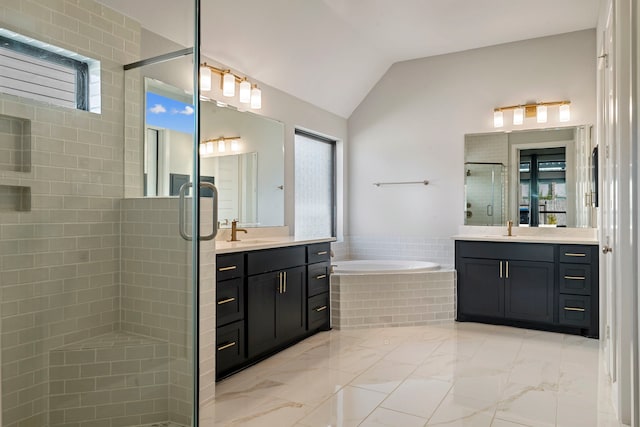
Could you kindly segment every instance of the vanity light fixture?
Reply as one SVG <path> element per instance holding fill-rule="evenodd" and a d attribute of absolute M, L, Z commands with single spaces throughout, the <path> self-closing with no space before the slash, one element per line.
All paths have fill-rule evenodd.
<path fill-rule="evenodd" d="M 253 84 L 244 77 L 239 76 L 227 69 L 221 69 L 210 65 L 205 62 L 200 67 L 200 87 L 201 91 L 212 91 L 211 74 L 215 73 L 219 75 L 221 79 L 221 87 L 223 96 L 228 97 L 234 97 L 236 92 L 235 87 L 237 82 L 239 85 L 239 100 L 241 103 L 250 104 L 252 109 L 261 109 L 261 91 L 256 84 Z"/>
<path fill-rule="evenodd" d="M 559 122 L 566 122 L 570 120 L 570 101 L 556 101 L 552 102 L 546 102 L 500 107 L 494 109 L 494 127 L 504 127 L 504 111 L 513 111 L 513 125 L 522 125 L 525 118 L 529 118 L 536 117 L 537 123 L 546 123 L 548 118 L 548 107 L 559 106 Z"/>
<path fill-rule="evenodd" d="M 231 152 L 239 152 L 241 148 L 242 139 L 238 136 L 230 137 L 226 137 L 222 136 L 222 137 L 208 139 L 201 142 L 199 151 L 201 156 L 209 156 L 214 155 L 217 147 L 217 153 L 227 153 L 227 141 L 230 141 L 230 148 Z"/>

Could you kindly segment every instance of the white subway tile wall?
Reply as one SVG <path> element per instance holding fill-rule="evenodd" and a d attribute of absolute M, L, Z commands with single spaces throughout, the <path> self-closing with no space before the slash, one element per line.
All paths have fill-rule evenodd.
<path fill-rule="evenodd" d="M 452 266 L 454 263 L 454 241 L 450 238 L 407 237 L 387 236 L 348 236 L 342 245 L 347 247 L 348 256 L 342 259 L 361 259 L 359 260 L 378 259 L 415 260 L 435 262 L 443 266 Z"/>
<path fill-rule="evenodd" d="M 100 60 L 102 114 L 63 108 L 0 93 L 0 114 L 11 122 L 30 123 L 29 143 L 9 143 L 8 147 L 22 152 L 0 168 L 0 182 L 4 185 L 30 187 L 31 211 L 19 212 L 7 209 L 0 211 L 0 309 L 3 427 L 41 427 L 49 424 L 48 415 L 51 408 L 48 395 L 50 375 L 49 359 L 51 352 L 76 342 L 118 330 L 120 325 L 120 201 L 123 195 L 124 116 L 122 110 L 124 99 L 124 64 L 139 59 L 140 28 L 137 23 L 91 0 L 61 0 L 42 2 L 17 0 L 0 2 L 0 26 L 27 36 Z"/>

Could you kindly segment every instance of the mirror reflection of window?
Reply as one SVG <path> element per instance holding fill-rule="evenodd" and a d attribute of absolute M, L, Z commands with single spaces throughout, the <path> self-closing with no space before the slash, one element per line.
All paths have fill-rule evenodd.
<path fill-rule="evenodd" d="M 568 203 L 567 194 L 566 161 L 566 147 L 528 150 L 520 150 L 519 222 L 521 226 L 531 226 L 566 227 Z"/>

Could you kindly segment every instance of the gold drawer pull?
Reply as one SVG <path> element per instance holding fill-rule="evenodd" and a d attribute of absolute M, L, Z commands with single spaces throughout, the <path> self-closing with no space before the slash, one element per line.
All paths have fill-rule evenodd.
<path fill-rule="evenodd" d="M 324 274 L 316 276 L 317 281 L 318 280 L 323 279 L 327 277 L 326 274 Z"/>
<path fill-rule="evenodd" d="M 321 251 L 316 253 L 318 254 L 316 255 L 325 255 L 329 252 L 325 251 Z"/>
<path fill-rule="evenodd" d="M 326 310 L 327 308 L 326 304 L 325 306 L 323 306 L 316 308 L 315 309 L 316 312 L 320 312 Z"/>
<path fill-rule="evenodd" d="M 236 342 L 233 342 L 226 344 L 217 348 L 218 351 L 221 351 L 234 346 L 236 345 Z"/>
<path fill-rule="evenodd" d="M 583 253 L 565 253 L 565 256 L 574 257 L 584 257 L 587 255 Z"/>
<path fill-rule="evenodd" d="M 570 307 L 564 307 L 564 310 L 568 311 L 572 311 L 583 312 L 586 310 L 584 308 Z"/>
<path fill-rule="evenodd" d="M 218 269 L 220 272 L 225 271 L 229 271 L 237 269 L 237 266 L 230 266 L 226 267 L 222 267 Z"/>
<path fill-rule="evenodd" d="M 231 297 L 233 298 L 230 298 L 218 301 L 217 304 L 220 305 L 221 305 L 235 301 L 235 298 Z"/>
<path fill-rule="evenodd" d="M 582 276 L 564 276 L 564 279 L 573 280 L 586 280 L 586 278 Z"/>

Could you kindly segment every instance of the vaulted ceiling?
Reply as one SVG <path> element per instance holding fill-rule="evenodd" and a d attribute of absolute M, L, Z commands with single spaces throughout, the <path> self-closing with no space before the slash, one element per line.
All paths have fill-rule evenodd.
<path fill-rule="evenodd" d="M 202 53 L 242 74 L 276 88 L 347 119 L 393 63 L 408 60 L 521 40 L 592 28 L 596 26 L 599 0 L 255 0 L 202 0 Z M 104 4 L 137 20 L 147 29 L 186 46 L 193 44 L 193 9 L 185 6 L 191 3 L 185 0 L 99 0 Z"/>

